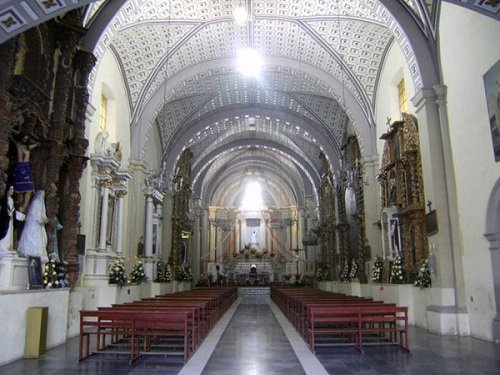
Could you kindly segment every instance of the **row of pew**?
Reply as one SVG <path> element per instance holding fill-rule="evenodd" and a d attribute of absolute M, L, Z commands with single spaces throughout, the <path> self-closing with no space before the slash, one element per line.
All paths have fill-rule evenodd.
<path fill-rule="evenodd" d="M 131 364 L 142 355 L 149 355 L 153 354 L 165 356 L 174 355 L 182 355 L 185 362 L 199 346 L 204 338 L 224 313 L 237 298 L 237 287 L 211 287 L 209 288 L 198 288 L 190 291 L 161 295 L 132 302 L 113 305 L 109 307 L 100 307 L 96 310 L 80 310 L 79 361 L 97 353 L 128 354 Z"/>
<path fill-rule="evenodd" d="M 408 308 L 367 298 L 323 291 L 310 288 L 276 287 L 271 287 L 271 298 L 305 340 L 314 353 L 317 347 L 325 346 L 352 345 L 359 351 L 363 353 L 363 346 L 373 344 L 381 345 L 386 344 L 396 344 L 402 347 L 405 351 L 409 352 L 408 331 Z"/>

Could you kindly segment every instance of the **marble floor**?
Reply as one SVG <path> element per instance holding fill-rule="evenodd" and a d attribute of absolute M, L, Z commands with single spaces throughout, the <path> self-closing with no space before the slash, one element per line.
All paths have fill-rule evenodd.
<path fill-rule="evenodd" d="M 227 374 L 236 375 L 306 374 L 316 375 L 327 374 L 344 375 L 355 374 L 370 375 L 385 374 L 459 375 L 500 375 L 500 345 L 468 337 L 439 336 L 418 328 L 411 328 L 409 333 L 411 353 L 406 353 L 396 347 L 388 346 L 367 347 L 364 354 L 359 353 L 352 347 L 320 348 L 314 356 L 297 333 L 273 303 L 247 304 L 239 300 L 226 313 L 188 362 L 184 365 L 182 357 L 145 356 L 130 366 L 126 358 L 109 355 L 94 356 L 78 363 L 78 338 L 70 338 L 65 345 L 51 349 L 39 359 L 19 360 L 0 367 L 0 375 L 36 374 L 41 375 L 85 374 L 101 375 L 114 374 L 136 374 L 223 375 Z"/>

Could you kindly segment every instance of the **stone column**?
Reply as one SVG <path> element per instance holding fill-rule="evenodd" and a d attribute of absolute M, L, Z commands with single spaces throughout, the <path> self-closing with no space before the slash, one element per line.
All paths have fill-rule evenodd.
<path fill-rule="evenodd" d="M 209 213 L 207 208 L 203 208 L 201 214 L 202 215 L 201 220 L 201 245 L 200 254 L 204 261 L 202 267 L 202 272 L 207 272 L 206 265 L 209 260 L 208 258 L 209 254 Z"/>
<path fill-rule="evenodd" d="M 156 256 L 161 259 L 162 257 L 162 227 L 163 217 L 162 208 L 163 210 L 162 204 L 157 204 L 156 207 L 155 212 L 155 216 L 157 221 L 157 225 L 156 252 Z"/>
<path fill-rule="evenodd" d="M 115 250 L 118 256 L 122 256 L 123 250 L 123 235 L 124 237 L 123 228 L 124 203 L 124 198 L 127 192 L 123 192 L 119 191 L 121 192 L 117 192 L 117 228 L 116 245 Z"/>
<path fill-rule="evenodd" d="M 144 245 L 145 243 L 145 257 L 152 257 L 152 250 L 153 228 L 153 212 L 154 210 L 153 199 L 151 195 L 146 195 L 146 199 L 145 222 L 145 237 L 144 235 L 145 240 Z"/>
<path fill-rule="evenodd" d="M 439 231 L 428 238 L 429 244 L 435 244 L 436 272 L 433 276 L 433 289 L 436 287 L 441 288 L 440 297 L 433 305 L 428 306 L 428 314 L 439 314 L 453 321 L 458 334 L 463 333 L 468 330 L 468 318 L 465 307 L 465 296 L 462 272 L 462 247 L 458 233 L 458 213 L 455 186 L 454 168 L 446 109 L 446 87 L 437 85 L 434 89 L 423 88 L 412 100 L 416 108 L 418 120 L 425 196 L 426 201 L 430 201 L 436 210 Z M 434 330 L 440 331 L 440 327 L 428 327 Z M 466 327 L 460 325 L 467 320 Z M 454 314 L 464 314 L 459 318 Z"/>
<path fill-rule="evenodd" d="M 166 244 L 166 246 L 162 246 L 162 251 L 161 258 L 164 261 L 168 261 L 171 253 L 172 233 L 172 194 L 166 193 L 163 202 L 163 207 L 162 211 L 163 215 L 162 225 L 163 229 L 162 240 L 162 244 Z"/>
<path fill-rule="evenodd" d="M 103 183 L 101 192 L 102 196 L 101 215 L 100 227 L 99 236 L 99 250 L 106 251 L 107 223 L 108 210 L 109 188 L 107 183 Z"/>

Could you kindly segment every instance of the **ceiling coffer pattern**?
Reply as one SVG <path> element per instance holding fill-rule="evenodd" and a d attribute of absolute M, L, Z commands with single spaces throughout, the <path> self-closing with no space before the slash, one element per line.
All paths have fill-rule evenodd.
<path fill-rule="evenodd" d="M 322 132 L 327 139 L 330 134 L 338 134 L 344 129 L 346 118 L 337 102 L 331 98 L 308 94 L 308 92 L 327 92 L 324 86 L 319 85 L 311 80 L 299 79 L 294 80 L 290 74 L 277 73 L 267 74 L 264 78 L 265 85 L 260 85 L 250 80 L 241 80 L 236 73 L 230 74 L 215 74 L 203 75 L 188 84 L 183 84 L 173 90 L 177 96 L 183 95 L 190 102 L 186 103 L 182 99 L 167 103 L 165 107 L 168 128 L 161 127 L 161 131 L 163 143 L 167 145 L 172 141 L 171 137 L 180 126 L 198 120 L 206 115 L 225 108 L 241 104 L 253 104 L 281 108 L 287 111 L 293 112 L 308 119 L 313 123 L 321 124 L 328 127 L 328 131 L 324 130 L 322 126 L 318 126 L 318 130 Z M 292 88 L 303 89 L 300 93 L 291 92 L 273 91 L 273 87 Z M 204 93 L 203 97 L 193 102 L 194 92 Z M 199 105 L 212 96 L 214 97 L 201 107 Z M 308 103 L 305 109 L 301 103 Z M 300 97 L 300 102 L 295 100 Z"/>
<path fill-rule="evenodd" d="M 269 58 L 268 64 L 272 64 L 272 57 L 283 57 L 295 60 L 299 71 L 301 63 L 309 64 L 325 71 L 342 83 L 357 99 L 361 103 L 363 94 L 350 79 L 348 74 L 336 61 L 333 56 L 314 39 L 312 35 L 295 22 L 285 22 L 281 20 L 263 20 L 256 21 L 254 46 L 265 57 Z M 148 79 L 154 79 L 144 95 L 144 101 L 148 101 L 164 81 L 166 76 L 170 77 L 187 68 L 208 60 L 224 59 L 228 58 L 235 60 L 237 50 L 248 46 L 248 40 L 245 29 L 235 27 L 233 22 L 208 24 L 180 46 L 176 46 L 175 52 L 161 68 L 154 77 Z M 361 47 L 359 41 L 360 33 L 346 30 L 343 36 L 343 42 L 359 55 L 367 65 L 375 66 L 372 59 L 382 55 L 379 51 L 381 43 L 364 43 Z M 361 68 L 352 74 L 362 78 L 361 84 L 369 83 L 369 88 L 373 91 L 375 73 L 367 67 L 366 69 Z M 384 34 L 382 26 L 372 27 L 371 35 L 383 34 L 383 44 L 387 45 L 388 33 Z M 331 24 L 329 28 L 324 27 L 324 33 L 333 32 L 335 25 Z M 363 51 L 364 45 L 371 47 L 368 51 Z M 361 21 L 360 30 L 367 26 Z M 269 38 L 269 34 L 272 29 L 273 38 Z M 128 52 L 121 50 L 118 55 Z M 134 85 L 130 80 L 128 85 Z M 336 46 L 331 44 L 332 50 Z M 264 62 L 267 71 L 266 60 Z"/>
<path fill-rule="evenodd" d="M 306 131 L 298 126 L 277 119 L 267 118 L 262 118 L 258 116 L 251 121 L 256 123 L 256 128 L 259 132 L 267 134 L 273 134 L 281 144 L 287 144 L 292 140 L 293 143 L 302 145 L 301 149 L 315 149 L 307 155 L 313 155 L 317 150 L 319 156 L 319 149 L 318 142 Z M 221 141 L 225 137 L 230 136 L 234 134 L 241 133 L 248 130 L 249 116 L 230 118 L 209 126 L 197 132 L 189 141 L 186 146 L 194 149 L 198 143 L 203 143 L 202 150 L 208 149 L 211 145 Z M 306 144 L 310 144 L 310 146 L 303 146 Z M 220 136 L 224 133 L 224 137 Z M 310 159 L 314 159 L 314 156 Z"/>
<path fill-rule="evenodd" d="M 171 140 L 179 126 L 188 118 L 191 113 L 210 97 L 210 95 L 202 95 L 194 95 L 171 102 L 164 106 L 163 110 L 158 114 L 156 122 L 159 128 L 162 146 L 164 149 L 168 146 L 168 142 Z"/>
<path fill-rule="evenodd" d="M 173 44 L 178 42 L 193 26 L 191 25 L 177 25 L 159 24 L 149 25 L 148 24 L 123 30 L 117 36 L 113 41 L 112 46 L 117 53 L 127 79 L 127 83 L 132 102 L 136 103 L 140 92 L 162 58 Z"/>
<path fill-rule="evenodd" d="M 277 151 L 259 148 L 261 149 L 252 149 L 251 151 L 254 157 L 270 161 L 268 163 L 270 168 L 276 170 L 278 176 L 285 180 L 291 177 L 302 189 L 304 192 L 304 183 L 298 170 L 296 165 L 290 160 L 286 158 L 277 158 Z M 245 155 L 240 149 L 233 149 L 224 152 L 216 158 L 208 168 L 207 172 L 205 176 L 205 181 L 211 181 L 216 173 L 224 166 L 229 167 L 226 172 L 228 175 L 232 173 L 231 166 L 237 165 L 241 173 L 245 173 L 246 170 L 250 171 L 251 170 L 255 171 L 259 168 L 255 168 L 250 161 L 244 161 Z"/>
<path fill-rule="evenodd" d="M 274 122 L 269 118 L 255 118 L 255 130 L 250 130 L 244 119 L 239 119 L 234 122 L 228 122 L 218 123 L 211 127 L 200 132 L 196 137 L 198 140 L 190 146 L 196 160 L 200 160 L 214 150 L 235 141 L 242 139 L 248 139 L 248 145 L 253 145 L 259 140 L 273 141 L 288 148 L 312 163 L 318 170 L 321 166 L 319 159 L 320 148 L 311 138 L 307 138 L 307 132 L 303 132 L 301 137 L 299 131 L 296 127 L 294 132 L 291 131 L 287 134 L 280 130 L 278 126 L 273 126 Z M 295 132 L 296 138 L 291 137 Z M 290 131 L 291 126 L 288 127 Z"/>
<path fill-rule="evenodd" d="M 378 24 L 347 20 L 343 20 L 338 22 L 308 22 L 307 24 L 333 49 L 337 51 L 364 88 L 368 96 L 372 98 L 374 91 L 378 72 L 385 51 L 392 38 L 391 33 L 384 27 Z M 342 82 L 345 78 L 342 76 L 343 72 L 340 76 Z"/>

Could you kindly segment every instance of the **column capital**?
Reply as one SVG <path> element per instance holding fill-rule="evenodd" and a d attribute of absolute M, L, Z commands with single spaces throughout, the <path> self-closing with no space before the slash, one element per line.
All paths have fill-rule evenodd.
<path fill-rule="evenodd" d="M 424 106 L 435 102 L 437 98 L 436 92 L 434 88 L 421 88 L 411 100 L 412 104 L 416 107 L 417 113 Z"/>

